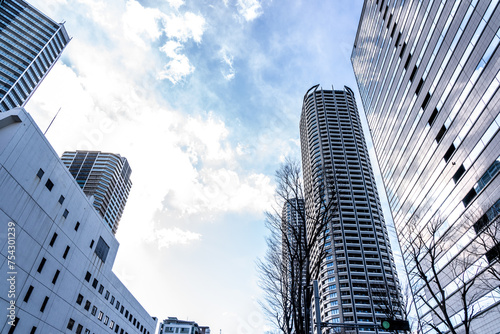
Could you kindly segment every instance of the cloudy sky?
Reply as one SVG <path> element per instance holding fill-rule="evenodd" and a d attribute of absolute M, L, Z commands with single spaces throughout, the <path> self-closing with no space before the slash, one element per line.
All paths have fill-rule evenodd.
<path fill-rule="evenodd" d="M 263 213 L 273 203 L 274 173 L 285 156 L 300 157 L 299 120 L 303 95 L 313 85 L 320 84 L 327 89 L 348 86 L 357 91 L 349 58 L 362 6 L 361 0 L 61 0 L 29 0 L 33 5 L 57 21 L 64 22 L 72 41 L 26 107 L 44 131 L 57 111 L 62 109 L 46 135 L 57 151 L 87 149 L 118 153 L 126 157 L 131 164 L 133 187 L 117 235 L 121 245 L 114 270 L 151 315 L 162 319 L 171 316 L 197 321 L 200 325 L 209 325 L 214 333 L 264 333 L 267 327 L 258 303 L 259 293 L 255 260 L 265 252 L 265 231 Z"/>

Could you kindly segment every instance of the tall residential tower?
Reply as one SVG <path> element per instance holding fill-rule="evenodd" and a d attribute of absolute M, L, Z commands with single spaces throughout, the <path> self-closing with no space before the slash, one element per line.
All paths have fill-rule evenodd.
<path fill-rule="evenodd" d="M 500 210 L 500 132 L 500 93 L 497 89 L 500 85 L 500 10 L 497 0 L 406 0 L 365 0 L 351 58 L 399 238 L 419 316 L 424 332 L 435 333 L 434 326 L 445 332 L 455 325 L 462 332 L 466 312 L 469 317 L 482 315 L 472 322 L 471 330 L 483 333 L 498 333 L 499 294 L 497 287 L 500 282 L 487 279 L 486 271 L 498 258 L 498 251 L 494 250 L 495 241 L 485 239 L 485 230 L 497 223 Z M 421 252 L 421 256 L 414 256 L 414 248 L 419 239 L 423 248 L 438 250 Z M 432 296 L 439 290 L 444 291 L 446 298 Z M 467 291 L 463 290 L 469 285 L 473 286 Z M 442 316 L 445 308 L 448 316 Z M 461 297 L 464 292 L 468 298 Z"/>
<path fill-rule="evenodd" d="M 15 107 L 24 106 L 45 76 L 57 60 L 68 43 L 70 39 L 62 23 L 57 23 L 23 0 L 5 0 L 0 2 L 0 112 L 4 112 Z"/>
<path fill-rule="evenodd" d="M 61 158 L 63 162 L 66 166 L 86 195 L 93 197 L 93 205 L 113 232 L 116 233 L 132 184 L 130 179 L 131 169 L 127 159 L 117 154 L 94 151 L 74 151 L 70 152 L 64 152 Z"/>
<path fill-rule="evenodd" d="M 305 210 L 315 210 L 316 204 L 322 197 L 328 201 L 336 201 L 334 207 L 334 219 L 325 232 L 325 243 L 326 257 L 319 277 L 315 278 L 319 281 L 320 305 L 321 320 L 339 326 L 353 324 L 353 333 L 379 333 L 378 324 L 391 313 L 401 316 L 401 304 L 397 274 L 386 228 L 358 112 L 352 90 L 347 87 L 343 90 L 324 90 L 315 85 L 305 94 L 301 115 L 300 130 L 304 183 L 306 197 Z M 326 189 L 323 194 L 319 189 Z M 315 215 L 309 212 L 308 217 Z M 324 333 L 329 331 L 324 328 Z"/>

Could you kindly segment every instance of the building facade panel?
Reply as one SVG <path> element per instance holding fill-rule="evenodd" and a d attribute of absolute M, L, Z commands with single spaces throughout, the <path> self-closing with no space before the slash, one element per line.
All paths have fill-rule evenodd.
<path fill-rule="evenodd" d="M 366 0 L 364 6 L 351 58 L 395 223 L 404 253 L 412 245 L 408 230 L 417 224 L 422 229 L 436 221 L 442 222 L 441 238 L 447 238 L 459 244 L 450 243 L 440 259 L 443 279 L 453 265 L 455 256 L 466 254 L 480 237 L 472 227 L 482 215 L 493 210 L 500 197 L 497 184 L 500 136 L 498 131 L 500 123 L 499 103 L 500 69 L 500 9 L 496 0 L 448 1 L 431 0 L 423 1 L 376 1 Z M 398 73 L 400 82 L 395 86 L 388 77 L 384 77 L 385 68 L 378 63 L 369 61 L 385 50 L 373 40 L 388 40 L 390 47 L 399 57 L 394 73 Z M 384 13 L 386 7 L 398 12 L 409 12 L 413 20 L 399 21 L 392 38 L 385 32 L 393 25 Z M 386 94 L 396 102 L 388 104 L 374 104 L 371 95 Z M 499 307 L 492 298 L 475 300 L 475 308 Z M 420 303 L 418 309 L 420 318 L 425 321 L 432 318 L 429 308 Z M 410 277 L 416 272 L 408 254 L 403 254 Z M 414 296 L 422 292 L 421 283 L 415 280 L 411 281 Z M 378 30 L 366 29 L 372 23 L 385 28 Z M 451 318 L 459 324 L 458 310 Z M 434 318 L 434 324 L 444 328 L 442 323 Z M 373 78 L 384 78 L 375 83 Z"/>

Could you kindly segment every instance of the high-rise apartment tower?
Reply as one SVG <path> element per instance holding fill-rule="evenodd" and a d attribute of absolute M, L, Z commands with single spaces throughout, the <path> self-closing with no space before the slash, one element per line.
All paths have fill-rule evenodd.
<path fill-rule="evenodd" d="M 486 229 L 497 223 L 500 210 L 500 132 L 500 93 L 497 89 L 500 85 L 500 10 L 497 0 L 429 0 L 421 1 L 365 0 L 351 58 L 363 104 L 365 110 L 403 254 L 418 312 L 424 333 L 435 333 L 434 326 L 445 332 L 455 325 L 459 331 L 464 331 L 465 312 L 468 317 L 482 315 L 472 322 L 471 330 L 483 333 L 497 333 L 500 298 L 496 283 L 489 285 L 485 272 L 498 258 L 498 247 L 494 250 L 495 241 L 484 239 Z M 438 253 L 425 252 L 419 257 L 412 256 L 416 241 L 419 235 L 427 248 L 438 248 Z M 433 297 L 438 280 L 446 298 Z M 466 285 L 474 285 L 466 292 L 467 298 L 460 297 Z M 441 315 L 446 307 L 450 324 Z M 425 279 L 419 271 L 427 272 Z"/>
<path fill-rule="evenodd" d="M 0 2 L 0 112 L 4 112 L 18 106 L 24 106 L 45 76 L 57 60 L 68 43 L 70 39 L 62 23 L 57 23 L 23 0 L 5 0 Z"/>
<path fill-rule="evenodd" d="M 326 258 L 318 279 L 320 299 L 320 310 L 314 310 L 321 313 L 321 322 L 340 325 L 335 330 L 346 329 L 345 324 L 354 324 L 351 333 L 380 333 L 378 326 L 380 319 L 388 317 L 389 311 L 401 317 L 401 304 L 398 279 L 380 202 L 357 109 L 353 91 L 347 87 L 343 90 L 324 90 L 315 85 L 304 96 L 300 125 L 300 131 L 304 184 L 306 199 L 305 210 L 314 210 L 317 202 L 322 197 L 328 201 L 337 201 L 333 207 L 335 217 L 325 232 L 325 242 Z M 323 334 L 334 329 L 324 327 Z M 323 194 L 318 189 L 326 189 Z M 308 217 L 315 214 L 307 213 Z"/>
<path fill-rule="evenodd" d="M 130 179 L 131 169 L 127 159 L 117 154 L 94 151 L 74 151 L 70 152 L 64 152 L 61 159 L 82 189 L 87 196 L 93 196 L 93 205 L 113 232 L 116 233 L 132 184 Z"/>

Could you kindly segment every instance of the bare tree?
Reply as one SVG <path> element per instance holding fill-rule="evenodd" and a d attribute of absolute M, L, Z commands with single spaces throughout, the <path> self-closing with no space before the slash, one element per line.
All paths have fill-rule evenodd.
<path fill-rule="evenodd" d="M 456 326 L 462 325 L 464 334 L 470 334 L 472 321 L 481 316 L 480 310 L 474 305 L 485 294 L 478 282 L 478 277 L 482 269 L 477 265 L 478 255 L 468 249 L 462 249 L 452 258 L 447 258 L 448 252 L 457 242 L 456 238 L 463 235 L 463 231 L 457 229 L 450 231 L 443 232 L 446 228 L 440 219 L 435 219 L 422 226 L 416 221 L 408 223 L 409 239 L 407 243 L 406 255 L 410 257 L 409 264 L 409 281 L 414 283 L 415 302 L 426 305 L 433 318 L 444 325 L 437 326 L 435 322 L 423 320 L 422 327 L 432 327 L 437 333 L 457 333 Z M 459 319 L 454 317 L 458 311 L 460 315 Z"/>
<path fill-rule="evenodd" d="M 299 163 L 288 159 L 276 172 L 276 204 L 272 211 L 266 213 L 266 223 L 271 235 L 267 239 L 268 248 L 265 259 L 258 261 L 261 286 L 265 294 L 262 304 L 269 318 L 286 334 L 293 333 L 301 334 L 310 333 L 310 309 L 312 293 L 312 282 L 319 277 L 321 266 L 326 254 L 324 249 L 326 228 L 334 216 L 335 202 L 326 192 L 330 188 L 328 184 L 320 185 L 319 194 L 313 202 L 312 207 L 306 208 L 305 198 L 309 195 L 304 193 Z"/>

